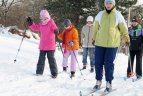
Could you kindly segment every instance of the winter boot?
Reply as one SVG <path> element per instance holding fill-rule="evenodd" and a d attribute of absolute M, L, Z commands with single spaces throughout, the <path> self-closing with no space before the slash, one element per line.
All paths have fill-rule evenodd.
<path fill-rule="evenodd" d="M 63 67 L 63 71 L 67 71 L 67 68 L 65 67 Z"/>
<path fill-rule="evenodd" d="M 94 71 L 94 67 L 91 67 L 91 68 L 90 72 L 93 73 Z"/>
<path fill-rule="evenodd" d="M 127 74 L 128 79 L 129 78 L 134 76 L 136 74 L 134 72 L 130 72 L 128 73 Z"/>
<path fill-rule="evenodd" d="M 93 90 L 99 90 L 101 86 L 102 82 L 101 80 L 97 80 L 96 83 L 96 84 L 93 88 Z"/>
<path fill-rule="evenodd" d="M 86 69 L 86 65 L 84 63 L 83 66 L 82 70 L 83 68 L 83 70 Z"/>
<path fill-rule="evenodd" d="M 75 76 L 75 72 L 73 71 L 71 71 L 71 75 L 70 78 L 76 77 Z"/>
<path fill-rule="evenodd" d="M 106 82 L 106 90 L 105 88 L 104 92 L 111 92 L 112 90 L 112 86 L 111 82 L 107 81 L 109 82 Z"/>
<path fill-rule="evenodd" d="M 139 75 L 135 76 L 138 78 L 136 79 L 141 79 L 143 77 Z"/>
<path fill-rule="evenodd" d="M 54 79 L 57 78 L 57 75 L 52 75 L 50 76 Z"/>

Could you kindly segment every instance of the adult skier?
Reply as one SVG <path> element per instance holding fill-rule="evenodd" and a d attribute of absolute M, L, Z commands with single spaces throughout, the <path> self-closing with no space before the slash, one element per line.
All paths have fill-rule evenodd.
<path fill-rule="evenodd" d="M 112 81 L 114 77 L 113 75 L 114 71 L 114 62 L 116 55 L 117 49 L 120 45 L 120 34 L 123 38 L 123 40 L 126 45 L 129 45 L 130 39 L 129 41 L 128 29 L 125 21 L 123 17 L 120 12 L 116 10 L 115 5 L 115 0 L 105 0 L 104 2 L 105 10 L 102 11 L 98 13 L 95 19 L 93 27 L 93 43 L 96 45 L 95 50 L 95 61 L 96 79 L 96 85 L 94 86 L 94 90 L 96 90 L 100 89 L 102 83 L 103 71 L 103 67 L 104 65 L 105 73 L 106 85 L 105 92 L 109 92 L 112 91 Z"/>

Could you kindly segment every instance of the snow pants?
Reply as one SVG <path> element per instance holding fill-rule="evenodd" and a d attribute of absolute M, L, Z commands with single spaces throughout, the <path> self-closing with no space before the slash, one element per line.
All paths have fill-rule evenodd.
<path fill-rule="evenodd" d="M 133 66 L 134 62 L 135 55 L 136 57 L 136 75 L 142 77 L 142 51 L 140 50 L 136 50 L 138 51 L 130 51 L 129 59 L 128 62 L 127 75 L 131 72 L 131 67 L 133 72 L 133 68 L 134 64 Z"/>
<path fill-rule="evenodd" d="M 37 65 L 36 75 L 37 74 L 41 74 L 42 75 L 44 70 L 45 64 L 46 54 L 48 59 L 49 65 L 49 67 L 52 75 L 55 76 L 59 73 L 58 72 L 56 61 L 54 56 L 55 50 L 51 50 L 47 51 L 40 50 L 39 59 Z"/>
<path fill-rule="evenodd" d="M 96 50 L 95 53 L 96 54 L 95 57 L 95 68 L 96 76 L 96 80 L 102 80 L 103 74 L 103 67 L 104 65 L 105 73 L 106 81 L 111 83 L 114 77 L 113 78 L 114 68 L 114 61 L 116 56 L 117 48 L 112 48 L 102 47 L 96 46 L 95 49 Z"/>
<path fill-rule="evenodd" d="M 69 56 L 71 56 L 70 69 L 70 71 L 75 72 L 76 70 L 77 60 L 76 62 L 77 58 L 78 50 L 70 50 L 72 51 L 68 50 L 67 49 L 66 53 L 64 53 L 63 61 L 62 65 L 63 63 L 63 67 L 67 67 L 68 65 L 68 60 Z"/>

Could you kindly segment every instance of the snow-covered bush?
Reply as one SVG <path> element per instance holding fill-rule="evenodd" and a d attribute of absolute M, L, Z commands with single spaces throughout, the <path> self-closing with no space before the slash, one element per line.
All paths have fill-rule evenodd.
<path fill-rule="evenodd" d="M 18 34 L 16 35 L 27 37 L 25 38 L 31 39 L 29 38 L 39 39 L 39 38 L 38 34 L 33 33 L 30 31 L 26 29 L 27 30 L 23 29 L 25 30 L 20 30 L 17 26 L 13 26 L 7 31 L 13 34 Z M 26 31 L 26 32 L 25 33 L 25 31 Z"/>

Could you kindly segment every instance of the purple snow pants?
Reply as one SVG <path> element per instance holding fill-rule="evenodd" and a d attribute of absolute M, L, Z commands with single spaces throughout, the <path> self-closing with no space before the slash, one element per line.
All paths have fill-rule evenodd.
<path fill-rule="evenodd" d="M 69 56 L 71 56 L 70 67 L 70 71 L 74 71 L 75 73 L 76 69 L 77 61 L 76 62 L 78 51 L 79 50 L 67 50 L 65 54 L 64 52 L 63 63 L 62 62 L 63 66 L 63 67 L 67 67 L 68 65 L 68 60 Z"/>

